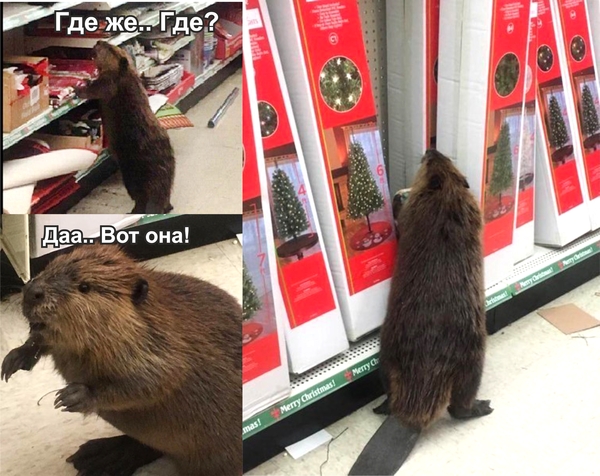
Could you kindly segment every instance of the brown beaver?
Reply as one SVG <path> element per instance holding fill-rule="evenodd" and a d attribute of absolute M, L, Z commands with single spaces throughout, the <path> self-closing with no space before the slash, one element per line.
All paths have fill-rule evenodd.
<path fill-rule="evenodd" d="M 151 110 L 143 84 L 128 54 L 120 48 L 100 40 L 94 47 L 95 62 L 99 72 L 98 78 L 76 91 L 79 97 L 89 99 L 99 99 L 103 126 L 108 138 L 108 145 L 111 155 L 115 157 L 121 170 L 124 184 L 130 196 L 136 203 L 132 213 L 167 213 L 172 210 L 170 199 L 175 170 L 175 158 L 168 134 Z"/>
<path fill-rule="evenodd" d="M 138 468 L 164 455 L 173 458 L 183 476 L 233 476 L 242 474 L 241 407 L 241 307 L 234 298 L 214 285 L 188 276 L 152 270 L 139 265 L 114 246 L 98 245 L 83 245 L 55 259 L 23 289 L 23 313 L 30 322 L 31 332 L 28 342 L 7 354 L 2 365 L 2 378 L 8 380 L 13 373 L 21 369 L 31 370 L 41 355 L 50 355 L 67 385 L 58 394 L 54 405 L 66 411 L 98 415 L 126 435 L 93 440 L 85 444 L 69 459 L 82 476 L 131 475 Z"/>
<path fill-rule="evenodd" d="M 366 447 L 350 473 L 358 475 L 394 474 L 408 456 L 421 430 L 427 427 L 447 408 L 452 417 L 462 419 L 485 416 L 492 412 L 489 400 L 483 401 L 475 399 L 480 384 L 483 368 L 486 336 L 482 246 L 481 242 L 482 218 L 478 203 L 470 192 L 467 180 L 446 156 L 430 149 L 425 154 L 406 203 L 399 210 L 397 220 L 400 233 L 395 272 L 392 282 L 387 313 L 381 332 L 380 363 L 388 399 L 375 412 L 391 414 Z"/>

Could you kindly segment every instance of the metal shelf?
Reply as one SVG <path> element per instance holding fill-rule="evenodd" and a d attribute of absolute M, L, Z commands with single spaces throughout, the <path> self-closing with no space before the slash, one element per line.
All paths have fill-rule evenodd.
<path fill-rule="evenodd" d="M 81 3 L 80 1 L 62 1 L 47 7 L 30 5 L 26 3 L 16 3 L 8 2 L 3 4 L 3 31 L 7 31 L 27 24 L 31 22 L 51 15 L 55 12 L 71 8 Z"/>
<path fill-rule="evenodd" d="M 337 356 L 301 375 L 292 376 L 291 385 L 291 395 L 281 402 L 268 408 L 243 422 L 243 439 L 249 438 L 286 417 L 331 394 L 337 390 L 374 371 L 379 367 L 379 336 L 371 336 L 351 345 L 349 350 Z M 486 291 L 486 309 L 490 309 L 520 293 L 593 256 L 600 252 L 600 230 L 590 233 L 561 249 L 553 249 L 537 247 L 534 255 L 515 266 L 514 273 L 503 282 Z"/>

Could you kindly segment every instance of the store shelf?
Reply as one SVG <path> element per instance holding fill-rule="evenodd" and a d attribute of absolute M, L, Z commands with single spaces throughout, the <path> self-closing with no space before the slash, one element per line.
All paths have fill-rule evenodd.
<path fill-rule="evenodd" d="M 10 2 L 6 3 L 3 2 L 3 31 L 7 31 L 27 24 L 33 21 L 52 15 L 54 12 L 71 8 L 81 3 L 80 1 L 62 1 L 49 6 L 35 6 L 24 3 L 14 3 Z"/>
<path fill-rule="evenodd" d="M 30 121 L 8 133 L 3 133 L 3 142 L 2 146 L 3 150 L 7 149 L 26 137 L 43 127 L 47 125 L 54 120 L 80 105 L 86 101 L 76 98 L 64 104 L 58 108 L 49 107 L 46 111 L 30 120 Z"/>
<path fill-rule="evenodd" d="M 372 373 L 379 367 L 379 336 L 372 336 L 352 345 L 349 350 L 306 373 L 292 377 L 290 397 L 243 422 L 243 440 L 250 437 L 360 378 Z M 496 306 L 595 255 L 600 253 L 600 230 L 590 233 L 562 249 L 553 249 L 537 247 L 534 255 L 516 266 L 514 272 L 502 283 L 492 287 L 486 291 L 486 307 L 488 311 Z"/>

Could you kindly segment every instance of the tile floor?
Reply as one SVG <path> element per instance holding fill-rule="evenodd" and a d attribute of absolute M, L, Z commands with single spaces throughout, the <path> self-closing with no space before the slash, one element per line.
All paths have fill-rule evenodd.
<path fill-rule="evenodd" d="M 30 372 L 18 372 L 6 383 L 0 381 L 0 475 L 5 476 L 74 476 L 76 472 L 73 467 L 65 462 L 65 458 L 76 451 L 78 447 L 89 439 L 111 436 L 119 433 L 103 421 L 95 417 L 84 418 L 77 414 L 69 414 L 54 410 L 52 394 L 45 397 L 39 406 L 35 403 L 46 393 L 64 386 L 63 380 L 55 373 L 50 359 L 44 359 Z M 145 263 L 158 269 L 191 275 L 211 282 L 229 292 L 241 302 L 242 296 L 242 249 L 237 240 L 230 240 L 150 260 Z M 22 344 L 26 340 L 28 327 L 20 311 L 20 296 L 14 296 L 0 304 L 0 358 L 4 358 L 10 349 Z M 175 469 L 169 461 L 162 459 L 137 471 L 135 476 L 176 476 Z"/>
<path fill-rule="evenodd" d="M 242 154 L 241 133 L 242 129 L 241 112 L 241 93 L 236 99 L 215 129 L 208 129 L 207 122 L 236 85 L 241 89 L 242 77 L 240 69 L 187 112 L 187 116 L 196 127 L 179 129 L 169 131 L 176 158 L 176 173 L 171 203 L 174 207 L 173 213 L 184 214 L 241 214 L 241 172 Z M 120 174 L 116 173 L 94 189 L 91 193 L 72 208 L 68 213 L 129 213 L 134 206 L 125 189 Z"/>
<path fill-rule="evenodd" d="M 445 416 L 422 435 L 411 455 L 397 474 L 404 476 L 493 476 L 583 476 L 600 475 L 600 327 L 568 336 L 563 334 L 536 313 L 532 313 L 489 338 L 485 371 L 480 393 L 482 398 L 491 399 L 495 411 L 487 418 L 458 423 Z M 327 448 L 325 444 L 296 461 L 284 452 L 250 472 L 246 476 L 345 476 L 363 448 L 382 422 L 382 417 L 371 412 L 378 400 L 330 426 L 327 430 L 335 437 L 348 427 L 343 435 L 331 443 L 329 459 L 320 472 L 320 465 L 327 460 Z M 546 306 L 574 303 L 600 320 L 600 278 L 596 278 Z"/>

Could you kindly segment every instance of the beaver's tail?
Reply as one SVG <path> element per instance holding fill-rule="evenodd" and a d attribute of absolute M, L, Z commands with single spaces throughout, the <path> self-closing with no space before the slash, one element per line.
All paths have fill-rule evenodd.
<path fill-rule="evenodd" d="M 389 415 L 365 447 L 350 471 L 348 476 L 379 476 L 394 475 L 400 468 L 411 452 L 415 445 L 421 432 L 419 429 L 415 429 L 402 425 L 396 417 Z"/>

